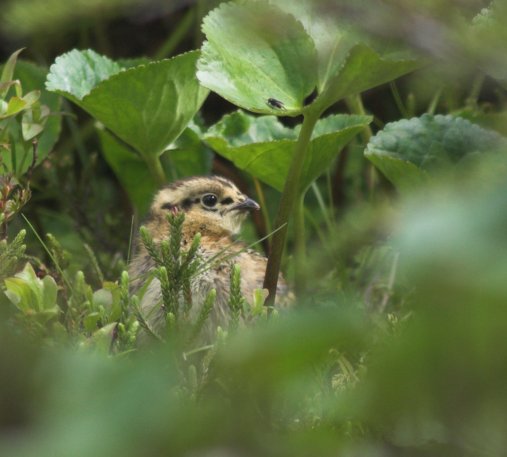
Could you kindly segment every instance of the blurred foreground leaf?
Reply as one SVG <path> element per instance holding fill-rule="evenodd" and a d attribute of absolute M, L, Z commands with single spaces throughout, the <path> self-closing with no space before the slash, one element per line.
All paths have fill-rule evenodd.
<path fill-rule="evenodd" d="M 392 80 L 419 67 L 421 63 L 409 53 L 391 52 L 379 53 L 340 23 L 340 18 L 334 17 L 332 11 L 327 14 L 309 2 L 270 2 L 258 1 L 254 3 L 226 3 L 215 9 L 205 18 L 203 29 L 207 39 L 202 48 L 202 56 L 198 62 L 198 77 L 202 84 L 237 105 L 251 111 L 292 117 L 303 112 L 311 94 L 317 95 L 312 105 L 316 111 L 321 112 L 346 96 L 350 96 Z"/>
<path fill-rule="evenodd" d="M 265 2 L 236 3 L 230 2 L 221 5 L 210 13 L 204 20 L 203 29 L 207 39 L 202 48 L 202 56 L 199 60 L 197 75 L 202 85 L 214 91 L 233 103 L 253 112 L 289 115 L 295 115 L 301 112 L 304 106 L 304 99 L 316 88 L 317 79 L 315 47 L 311 39 L 296 18 Z"/>

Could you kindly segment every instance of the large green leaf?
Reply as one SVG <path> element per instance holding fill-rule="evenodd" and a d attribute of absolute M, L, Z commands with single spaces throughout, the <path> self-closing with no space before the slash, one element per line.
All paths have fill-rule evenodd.
<path fill-rule="evenodd" d="M 168 60 L 164 60 L 119 71 L 119 66 L 104 58 L 95 57 L 90 61 L 90 51 L 82 51 L 87 54 L 81 58 L 76 57 L 76 50 L 60 57 L 51 68 L 47 83 L 47 88 L 65 96 L 72 100 L 88 112 L 124 141 L 136 149 L 144 157 L 160 155 L 181 133 L 203 103 L 208 91 L 200 86 L 195 76 L 195 66 L 199 53 L 196 51 L 183 54 Z"/>
<path fill-rule="evenodd" d="M 300 22 L 292 16 L 265 2 L 242 2 L 240 3 L 224 3 L 210 13 L 204 20 L 202 27 L 207 39 L 202 48 L 202 55 L 198 62 L 198 70 L 197 75 L 202 85 L 216 92 L 226 99 L 239 106 L 254 112 L 282 115 L 295 115 L 302 112 L 305 98 L 315 89 L 317 82 L 317 54 L 312 40 Z"/>
<path fill-rule="evenodd" d="M 239 111 L 225 117 L 210 129 L 205 136 L 206 142 L 219 154 L 234 162 L 237 167 L 246 171 L 278 190 L 282 190 L 288 173 L 299 129 L 299 126 L 292 130 L 281 125 L 275 116 L 266 116 L 256 117 Z M 371 117 L 365 116 L 334 115 L 320 120 L 315 127 L 309 146 L 307 159 L 304 165 L 299 189 L 304 190 L 328 167 L 330 163 L 346 144 L 363 128 L 371 121 Z"/>
<path fill-rule="evenodd" d="M 317 1 L 311 0 L 300 0 L 296 2 L 291 0 L 269 0 L 280 8 L 292 14 L 301 21 L 314 43 L 318 56 L 318 81 L 317 88 L 318 96 L 314 104 L 319 110 L 330 106 L 342 98 L 361 92 L 394 79 L 420 66 L 420 62 L 412 55 L 405 51 L 393 50 L 381 42 L 372 42 L 366 37 L 362 36 L 348 24 L 332 9 Z"/>
<path fill-rule="evenodd" d="M 351 32 L 333 11 L 314 0 L 269 0 L 270 3 L 274 5 L 297 18 L 303 25 L 306 31 L 314 42 L 317 54 L 317 62 L 318 82 L 316 86 L 319 95 L 326 86 L 327 82 L 340 70 L 350 50 L 354 43 Z"/>
<path fill-rule="evenodd" d="M 295 1 L 285 0 L 263 0 L 252 2 L 225 3 L 211 12 L 204 20 L 203 27 L 207 40 L 202 47 L 202 56 L 198 63 L 198 77 L 202 84 L 239 106 L 254 112 L 282 115 L 295 115 L 304 111 L 306 98 L 313 93 L 318 96 L 309 108 L 320 112 L 346 96 L 350 96 L 394 79 L 419 67 L 422 63 L 409 53 L 382 49 L 381 43 L 366 44 L 367 40 L 352 30 L 331 13 L 324 13 L 322 6 L 308 0 Z"/>
<path fill-rule="evenodd" d="M 411 187 L 427 180 L 434 172 L 456 164 L 479 153 L 494 151 L 507 146 L 507 140 L 495 132 L 484 129 L 464 119 L 447 115 L 430 115 L 426 114 L 421 117 L 394 122 L 386 125 L 384 129 L 375 135 L 370 141 L 365 152 L 366 157 L 394 184 L 400 188 Z"/>

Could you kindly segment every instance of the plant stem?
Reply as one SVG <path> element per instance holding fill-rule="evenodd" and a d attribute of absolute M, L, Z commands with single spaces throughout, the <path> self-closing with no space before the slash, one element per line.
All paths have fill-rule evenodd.
<path fill-rule="evenodd" d="M 367 115 L 366 111 L 365 111 L 361 96 L 360 94 L 356 94 L 345 99 L 348 108 L 351 114 L 362 115 Z M 364 143 L 367 144 L 373 135 L 373 133 L 369 125 L 366 125 L 362 131 L 361 134 Z"/>
<path fill-rule="evenodd" d="M 157 60 L 169 57 L 183 40 L 186 36 L 194 23 L 196 15 L 194 9 L 190 9 L 183 17 L 179 22 L 174 31 L 170 34 L 168 38 L 157 51 L 154 58 Z"/>
<path fill-rule="evenodd" d="M 164 170 L 163 169 L 160 160 L 158 156 L 151 155 L 149 156 L 145 156 L 143 157 L 151 174 L 155 181 L 158 186 L 161 187 L 167 182 Z"/>
<path fill-rule="evenodd" d="M 366 114 L 360 93 L 346 98 L 346 103 L 348 107 L 351 114 L 366 115 Z M 371 200 L 373 197 L 374 191 L 377 180 L 376 170 L 372 164 L 368 162 L 366 165 L 366 181 L 369 197 Z M 361 137 L 364 144 L 366 146 L 373 135 L 373 133 L 369 125 L 362 130 Z"/>
<path fill-rule="evenodd" d="M 262 213 L 266 227 L 266 232 L 269 233 L 272 231 L 271 223 L 264 193 L 260 182 L 257 178 L 253 177 L 254 187 L 255 185 L 256 193 L 257 197 L 258 197 L 261 208 Z"/>
<path fill-rule="evenodd" d="M 478 100 L 480 95 L 485 78 L 484 74 L 479 74 L 473 79 L 471 91 L 466 101 L 466 105 L 471 108 L 476 108 L 478 104 Z"/>
<path fill-rule="evenodd" d="M 309 110 L 304 116 L 302 127 L 295 148 L 287 179 L 283 190 L 275 223 L 275 229 L 282 227 L 274 235 L 272 239 L 270 253 L 268 260 L 263 288 L 268 289 L 268 296 L 264 304 L 270 308 L 274 305 L 279 274 L 283 252 L 287 234 L 288 222 L 290 216 L 292 212 L 297 198 L 300 193 L 300 180 L 311 136 L 316 123 L 320 116 L 321 112 Z"/>
<path fill-rule="evenodd" d="M 426 113 L 433 115 L 435 112 L 441 97 L 442 91 L 442 87 L 440 87 L 435 93 L 429 104 L 428 109 L 427 107 Z"/>
<path fill-rule="evenodd" d="M 306 257 L 305 228 L 304 201 L 305 193 L 301 194 L 296 202 L 294 210 L 295 228 L 295 291 L 298 295 L 305 290 L 305 270 L 304 265 Z"/>
<path fill-rule="evenodd" d="M 313 192 L 317 200 L 319 206 L 323 215 L 324 220 L 328 229 L 330 233 L 333 229 L 332 219 L 331 218 L 328 212 L 329 210 L 326 206 L 323 198 L 319 188 L 315 181 L 313 182 L 311 186 Z"/>
<path fill-rule="evenodd" d="M 390 89 L 396 105 L 400 113 L 404 118 L 408 118 L 408 111 L 402 99 L 395 81 L 391 81 L 390 84 Z"/>

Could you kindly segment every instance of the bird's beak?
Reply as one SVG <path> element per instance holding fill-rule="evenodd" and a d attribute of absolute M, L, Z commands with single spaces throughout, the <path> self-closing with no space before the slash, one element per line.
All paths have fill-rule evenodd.
<path fill-rule="evenodd" d="M 253 200 L 249 198 L 245 198 L 247 199 L 235 205 L 230 209 L 234 210 L 238 210 L 242 211 L 247 210 L 259 210 L 260 208 L 259 204 Z"/>

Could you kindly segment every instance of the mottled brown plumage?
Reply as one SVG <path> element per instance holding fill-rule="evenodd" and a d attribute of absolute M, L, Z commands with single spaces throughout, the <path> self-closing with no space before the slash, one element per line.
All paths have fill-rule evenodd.
<path fill-rule="evenodd" d="M 194 313 L 198 313 L 208 292 L 213 288 L 218 291 L 215 306 L 210 316 L 209 332 L 219 325 L 223 326 L 227 324 L 229 311 L 228 305 L 230 285 L 230 276 L 232 265 L 239 264 L 241 271 L 241 288 L 243 296 L 250 302 L 255 289 L 262 289 L 267 260 L 264 256 L 246 247 L 244 243 L 234 240 L 249 210 L 259 209 L 259 205 L 245 195 L 230 181 L 221 177 L 195 177 L 178 181 L 160 190 L 154 199 L 146 226 L 156 243 L 168 238 L 169 234 L 169 225 L 166 214 L 171 211 L 185 211 L 185 219 L 183 230 L 183 249 L 189 246 L 196 234 L 201 233 L 199 254 L 205 262 L 221 253 L 218 257 L 228 259 L 213 263 L 211 268 L 197 275 L 192 282 L 192 300 Z M 158 331 L 165 325 L 164 312 L 161 306 L 161 290 L 159 281 L 153 278 L 142 298 L 141 309 L 148 322 Z M 139 289 L 150 270 L 156 265 L 140 242 L 137 253 L 130 265 L 129 272 L 134 290 Z M 280 277 L 277 304 L 284 304 L 290 301 L 289 292 L 284 280 Z"/>

